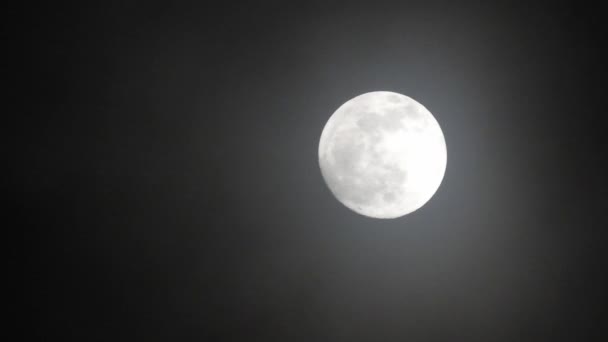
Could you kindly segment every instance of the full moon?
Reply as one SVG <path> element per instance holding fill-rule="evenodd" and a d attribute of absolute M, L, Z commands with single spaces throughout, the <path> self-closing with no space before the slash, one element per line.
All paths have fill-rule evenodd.
<path fill-rule="evenodd" d="M 360 214 L 375 218 L 396 218 L 413 212 L 428 202 L 438 189 L 444 176 L 447 162 L 446 143 L 441 129 L 436 119 L 424 106 L 408 96 L 392 92 L 378 91 L 363 94 L 346 102 L 335 111 L 326 124 L 321 135 L 319 146 L 319 163 L 322 175 L 331 192 L 346 207 Z"/>

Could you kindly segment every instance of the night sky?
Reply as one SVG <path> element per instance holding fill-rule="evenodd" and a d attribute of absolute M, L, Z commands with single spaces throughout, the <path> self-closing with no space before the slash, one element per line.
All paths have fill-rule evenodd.
<path fill-rule="evenodd" d="M 271 342 L 370 341 L 605 341 L 608 326 L 606 301 L 608 263 L 607 138 L 602 122 L 606 114 L 606 62 L 602 26 L 605 16 L 599 9 L 572 5 L 471 7 L 377 4 L 368 6 L 312 4 L 301 6 L 225 2 L 221 7 L 200 2 L 189 7 L 104 2 L 102 6 L 30 6 L 24 20 L 17 20 L 2 35 L 15 45 L 16 57 L 2 69 L 15 77 L 7 96 L 18 103 L 12 115 L 18 119 L 5 136 L 9 176 L 3 180 L 3 192 L 10 197 L 9 211 L 17 218 L 11 229 L 19 232 L 25 248 L 8 241 L 12 267 L 20 273 L 12 281 L 20 291 L 17 319 L 21 336 L 40 341 L 258 341 Z M 378 220 L 355 214 L 337 201 L 325 185 L 318 166 L 318 141 L 327 119 L 342 103 L 360 94 L 379 89 L 410 95 L 430 110 L 441 125 L 447 143 L 448 163 L 442 186 L 423 208 L 397 220 Z"/>

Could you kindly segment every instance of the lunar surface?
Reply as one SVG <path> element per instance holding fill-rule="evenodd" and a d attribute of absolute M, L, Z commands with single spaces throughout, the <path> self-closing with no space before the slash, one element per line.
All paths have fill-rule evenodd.
<path fill-rule="evenodd" d="M 422 105 L 411 98 L 401 94 L 383 91 L 364 93 L 346 102 L 334 112 L 323 129 L 319 145 L 319 162 L 322 175 L 327 185 L 336 198 L 348 208 L 362 215 L 377 218 L 396 218 L 417 210 L 430 200 L 439 187 L 445 172 L 447 160 L 446 144 L 439 124 L 430 112 Z"/>

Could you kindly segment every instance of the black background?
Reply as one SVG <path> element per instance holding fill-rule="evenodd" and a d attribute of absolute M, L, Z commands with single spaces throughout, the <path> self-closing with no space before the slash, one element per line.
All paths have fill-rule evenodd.
<path fill-rule="evenodd" d="M 192 6 L 116 4 L 32 7 L 4 31 L 18 56 L 2 68 L 16 78 L 6 94 L 18 104 L 16 125 L 6 133 L 9 177 L 4 186 L 26 247 L 8 246 L 19 274 L 14 283 L 25 294 L 17 298 L 20 334 L 37 340 L 88 341 L 542 341 L 605 340 L 607 250 L 606 215 L 606 139 L 602 122 L 605 112 L 605 60 L 601 10 L 578 5 L 465 7 L 411 4 L 310 4 L 305 6 L 245 4 L 205 5 L 202 1 Z M 335 200 L 323 182 L 317 163 L 318 140 L 326 120 L 341 104 L 360 93 L 383 89 L 407 94 L 425 105 L 438 119 L 447 140 L 448 166 L 442 185 L 431 201 L 416 213 L 394 220 L 375 220 L 355 214 Z"/>

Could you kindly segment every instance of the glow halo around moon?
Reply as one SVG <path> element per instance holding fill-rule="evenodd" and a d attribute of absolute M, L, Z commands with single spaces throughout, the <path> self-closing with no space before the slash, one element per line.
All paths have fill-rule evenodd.
<path fill-rule="evenodd" d="M 375 218 L 396 218 L 410 213 L 420 208 L 432 198 L 442 182 L 447 164 L 447 150 L 443 133 L 436 119 L 425 107 L 410 97 L 398 93 L 383 91 L 364 93 L 346 102 L 335 111 L 326 124 L 321 135 L 319 146 L 319 164 L 323 178 L 334 196 L 348 208 L 360 214 Z"/>

